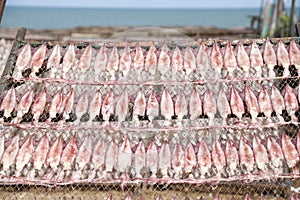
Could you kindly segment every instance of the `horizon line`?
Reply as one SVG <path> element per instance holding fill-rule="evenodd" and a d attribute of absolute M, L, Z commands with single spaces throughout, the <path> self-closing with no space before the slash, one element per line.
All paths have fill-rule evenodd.
<path fill-rule="evenodd" d="M 56 6 L 50 5 L 52 6 L 36 5 L 6 5 L 6 7 L 20 7 L 24 8 L 28 7 L 39 8 L 68 8 L 66 9 L 73 8 L 92 9 L 96 9 L 100 8 L 107 9 L 175 9 L 188 9 L 192 10 L 201 9 L 260 9 L 260 7 L 133 7 L 119 6 L 111 7 L 103 6 L 105 7 L 97 6 L 93 7 L 91 6 Z"/>

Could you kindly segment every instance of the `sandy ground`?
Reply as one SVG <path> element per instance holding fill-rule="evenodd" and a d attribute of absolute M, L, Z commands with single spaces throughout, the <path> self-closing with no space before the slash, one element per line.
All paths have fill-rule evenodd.
<path fill-rule="evenodd" d="M 264 189 L 261 185 L 253 186 L 255 185 L 250 186 L 246 184 L 238 184 L 230 186 L 221 184 L 215 185 L 208 185 L 195 186 L 187 185 L 174 185 L 170 186 L 162 185 L 146 186 L 140 185 L 124 187 L 122 190 L 119 186 L 109 185 L 73 185 L 48 188 L 49 187 L 26 186 L 0 186 L 0 198 L 3 199 L 107 199 L 111 194 L 114 200 L 119 200 L 124 199 L 130 194 L 133 199 L 158 199 L 158 195 L 164 200 L 195 199 L 215 199 L 218 195 L 222 199 L 233 199 L 240 200 L 245 199 L 245 195 L 248 193 L 252 200 L 259 199 L 261 194 L 263 194 L 265 199 L 276 199 L 279 197 L 282 199 L 288 199 L 290 194 L 284 194 L 284 191 L 279 188 L 271 190 Z"/>

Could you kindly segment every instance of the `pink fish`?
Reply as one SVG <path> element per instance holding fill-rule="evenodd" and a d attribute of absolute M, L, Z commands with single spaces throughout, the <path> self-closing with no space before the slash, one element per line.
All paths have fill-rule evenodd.
<path fill-rule="evenodd" d="M 131 68 L 132 63 L 131 54 L 130 56 L 130 51 L 131 51 L 129 46 L 128 45 L 127 43 L 124 48 L 123 54 L 121 55 L 120 59 L 119 70 L 121 73 L 123 77 L 127 77 L 128 74 Z"/>
<path fill-rule="evenodd" d="M 45 162 L 47 155 L 49 151 L 49 140 L 46 134 L 44 134 L 42 138 L 40 140 L 33 154 L 32 159 L 34 169 L 39 170 L 41 170 Z"/>
<path fill-rule="evenodd" d="M 295 113 L 299 108 L 298 101 L 296 96 L 293 92 L 293 89 L 288 85 L 290 84 L 286 84 L 285 91 L 284 99 L 285 105 L 285 107 L 289 115 L 292 117 L 292 121 L 297 122 L 298 120 L 296 116 L 295 117 Z"/>
<path fill-rule="evenodd" d="M 17 58 L 16 63 L 16 69 L 20 70 L 20 71 L 24 69 L 26 67 L 28 67 L 31 59 L 31 48 L 30 43 L 27 43 L 22 49 Z"/>
<path fill-rule="evenodd" d="M 230 41 L 227 41 L 227 44 L 225 49 L 224 60 L 224 66 L 228 73 L 229 78 L 230 77 L 233 77 L 233 74 L 237 67 L 237 61 L 233 51 L 233 49 Z"/>
<path fill-rule="evenodd" d="M 250 59 L 251 67 L 255 69 L 256 73 L 256 77 L 261 78 L 262 74 L 262 68 L 264 64 L 262 55 L 259 48 L 258 47 L 258 46 L 254 40 L 251 46 L 250 55 Z"/>
<path fill-rule="evenodd" d="M 161 113 L 161 115 L 165 117 L 166 120 L 171 120 L 173 115 L 174 115 L 174 105 L 170 94 L 166 88 L 165 88 L 162 94 L 160 105 Z"/>
<path fill-rule="evenodd" d="M 183 168 L 184 168 L 185 164 L 185 151 L 184 151 L 179 143 L 176 143 L 172 152 L 172 157 L 171 161 L 172 167 L 175 173 L 175 178 L 180 178 L 180 173 Z M 189 156 L 188 154 L 187 156 Z"/>
<path fill-rule="evenodd" d="M 298 85 L 298 95 L 297 96 L 300 104 L 300 87 Z"/>
<path fill-rule="evenodd" d="M 228 101 L 227 97 L 223 89 L 220 89 L 217 100 L 217 110 L 223 120 L 224 124 L 226 123 L 227 116 L 231 114 L 231 110 L 230 105 Z"/>
<path fill-rule="evenodd" d="M 10 117 L 12 111 L 14 110 L 16 102 L 16 95 L 14 87 L 11 87 L 7 92 L 5 96 L 3 97 L 0 108 L 1 111 L 4 111 L 4 117 L 6 118 Z"/>
<path fill-rule="evenodd" d="M 196 88 L 194 87 L 191 95 L 189 101 L 189 109 L 190 119 L 193 120 L 197 119 L 202 113 L 202 104 L 201 100 L 199 96 L 199 94 Z"/>
<path fill-rule="evenodd" d="M 168 54 L 169 52 L 169 50 L 166 44 L 165 43 L 162 47 L 158 60 L 157 68 L 161 75 L 165 75 L 166 73 L 170 71 L 170 64 L 171 60 Z"/>
<path fill-rule="evenodd" d="M 106 199 L 107 200 L 113 200 L 113 197 L 111 193 Z"/>
<path fill-rule="evenodd" d="M 175 194 L 173 194 L 171 200 L 178 200 L 177 195 Z"/>
<path fill-rule="evenodd" d="M 106 172 L 111 172 L 114 170 L 112 169 L 117 169 L 118 161 L 118 154 L 119 148 L 115 140 L 113 139 L 110 143 L 108 148 L 106 154 L 105 166 Z"/>
<path fill-rule="evenodd" d="M 99 138 L 93 150 L 92 157 L 91 159 L 94 166 L 95 171 L 96 170 L 100 169 L 101 166 L 105 164 L 105 146 L 104 142 L 102 138 Z"/>
<path fill-rule="evenodd" d="M 59 114 L 62 114 L 63 118 L 64 116 L 64 110 L 66 106 L 67 95 L 63 95 L 62 93 L 62 99 L 61 104 L 59 108 Z"/>
<path fill-rule="evenodd" d="M 135 152 L 134 156 L 135 170 L 137 174 L 137 178 L 142 178 L 142 172 L 141 174 L 142 169 L 146 167 L 146 151 L 145 146 L 143 141 L 141 140 L 138 145 Z"/>
<path fill-rule="evenodd" d="M 209 90 L 207 89 L 204 95 L 203 106 L 203 111 L 204 115 L 206 115 L 208 116 L 209 124 L 210 125 L 212 124 L 215 117 L 215 115 L 217 112 L 217 105 L 215 99 Z"/>
<path fill-rule="evenodd" d="M 224 168 L 225 168 L 226 164 L 226 159 L 225 154 L 221 146 L 221 145 L 218 140 L 215 140 L 213 143 L 212 148 L 211 155 L 212 153 L 211 159 L 212 157 L 212 163 L 216 169 L 218 173 L 221 173 Z"/>
<path fill-rule="evenodd" d="M 34 148 L 34 139 L 33 135 L 32 135 L 28 137 L 20 148 L 18 153 L 16 157 L 16 170 L 19 174 L 23 169 L 24 167 L 30 160 L 31 159 Z"/>
<path fill-rule="evenodd" d="M 270 159 L 270 160 L 274 167 L 278 168 L 279 167 L 280 167 L 283 160 L 284 159 L 282 150 L 280 146 L 273 137 L 269 136 L 267 140 L 267 149 Z"/>
<path fill-rule="evenodd" d="M 269 39 L 268 37 L 265 43 L 264 53 L 263 58 L 265 63 L 269 70 L 269 77 L 275 77 L 274 67 L 277 63 L 276 55 L 271 43 Z"/>
<path fill-rule="evenodd" d="M 5 171 L 9 170 L 11 165 L 14 164 L 15 164 L 17 153 L 18 155 L 19 147 L 19 135 L 16 135 L 11 141 L 11 142 L 5 150 L 2 156 L 0 164 L 1 163 L 3 166 L 3 171 Z"/>
<path fill-rule="evenodd" d="M 283 77 L 288 77 L 289 75 L 289 68 L 290 64 L 289 55 L 287 49 L 286 50 L 285 46 L 281 40 L 280 40 L 277 45 L 277 57 L 278 65 L 283 67 L 284 68 Z"/>
<path fill-rule="evenodd" d="M 245 73 L 244 77 L 249 77 L 250 62 L 249 57 L 241 41 L 239 41 L 237 47 L 237 62 L 240 68 L 242 68 Z"/>
<path fill-rule="evenodd" d="M 38 121 L 40 116 L 41 116 L 44 111 L 46 105 L 47 97 L 46 88 L 43 88 L 41 92 L 39 93 L 35 99 L 34 103 L 32 104 L 31 111 L 33 115 L 33 119 L 36 123 Z"/>
<path fill-rule="evenodd" d="M 127 172 L 129 168 L 130 168 L 132 164 L 131 162 L 132 158 L 132 154 L 133 154 L 131 149 L 131 145 L 129 140 L 126 136 L 120 147 L 118 153 L 118 168 L 120 172 Z"/>
<path fill-rule="evenodd" d="M 171 72 L 173 75 L 177 73 L 178 72 L 182 72 L 183 68 L 183 57 L 181 52 L 179 48 L 177 47 L 179 46 L 176 46 L 171 58 L 171 62 L 170 69 L 171 67 Z"/>
<path fill-rule="evenodd" d="M 154 90 L 152 90 L 152 91 L 149 98 L 147 103 L 146 106 L 146 114 L 149 120 L 149 121 L 153 121 L 153 119 L 159 115 L 159 104 L 156 97 Z"/>
<path fill-rule="evenodd" d="M 254 135 L 253 138 L 253 151 L 255 159 L 256 164 L 258 169 L 265 171 L 266 169 L 266 164 L 270 163 L 269 162 L 269 159 L 266 147 L 262 144 L 262 142 L 258 136 L 256 135 Z"/>
<path fill-rule="evenodd" d="M 99 116 L 100 114 L 101 107 L 102 103 L 102 99 L 100 90 L 97 90 L 92 99 L 90 103 L 89 110 L 88 112 L 90 116 L 89 121 L 90 121 L 94 120 L 97 115 Z"/>
<path fill-rule="evenodd" d="M 299 76 L 300 72 L 300 51 L 294 39 L 291 39 L 289 47 L 289 57 L 291 65 L 294 65 L 297 70 Z"/>
<path fill-rule="evenodd" d="M 22 72 L 25 68 L 29 67 L 31 58 L 31 48 L 30 43 L 27 43 L 22 49 L 20 53 L 17 58 L 15 66 L 16 66 L 15 69 L 13 76 L 16 79 L 22 78 Z"/>
<path fill-rule="evenodd" d="M 144 66 L 145 59 L 144 58 L 143 51 L 139 43 L 137 43 L 135 47 L 135 55 L 133 59 L 133 68 L 138 71 L 139 71 L 139 72 L 143 70 Z"/>
<path fill-rule="evenodd" d="M 96 74 L 97 75 L 98 75 L 102 72 L 106 70 L 106 66 L 108 58 L 107 53 L 106 47 L 104 46 L 105 45 L 101 46 L 95 57 L 94 62 L 94 70 Z"/>
<path fill-rule="evenodd" d="M 233 85 L 231 91 L 230 103 L 231 109 L 233 114 L 237 116 L 238 119 L 241 119 L 244 112 L 245 112 L 244 109 L 244 104 L 242 99 L 235 88 L 234 87 Z"/>
<path fill-rule="evenodd" d="M 28 113 L 28 112 L 33 101 L 33 98 L 34 94 L 32 89 L 28 91 L 27 91 L 21 98 L 16 108 L 17 114 L 16 121 L 14 122 L 19 123 L 22 118 L 23 115 L 27 113 Z"/>
<path fill-rule="evenodd" d="M 78 152 L 77 141 L 77 139 L 74 135 L 69 141 L 65 147 L 62 153 L 61 159 L 61 163 L 64 170 L 71 170 L 75 159 Z"/>
<path fill-rule="evenodd" d="M 253 171 L 255 161 L 254 160 L 254 156 L 253 152 L 251 148 L 247 143 L 247 142 L 243 136 L 241 136 L 239 146 L 239 154 L 240 164 L 244 166 L 249 174 L 251 172 Z"/>
<path fill-rule="evenodd" d="M 292 193 L 290 199 L 291 200 L 299 200 L 298 196 L 294 193 Z"/>
<path fill-rule="evenodd" d="M 62 95 L 61 91 L 60 91 L 56 93 L 53 97 L 51 102 L 49 106 L 48 113 L 49 111 L 49 120 L 50 120 L 56 117 L 56 114 L 59 114 L 59 110 L 62 102 Z"/>
<path fill-rule="evenodd" d="M 187 105 L 187 101 L 183 92 L 182 90 L 178 95 L 175 102 L 175 115 L 176 115 L 178 120 L 182 120 L 184 116 L 186 116 L 188 113 Z"/>
<path fill-rule="evenodd" d="M 157 68 L 157 57 L 155 53 L 156 49 L 153 43 L 152 43 L 148 51 L 148 53 L 145 60 L 145 71 L 148 71 L 152 77 L 153 76 L 154 76 L 156 72 Z"/>
<path fill-rule="evenodd" d="M 219 76 L 221 76 L 221 71 L 223 67 L 223 58 L 221 53 L 220 48 L 217 43 L 218 42 L 214 42 L 210 58 L 211 67 L 216 71 Z"/>
<path fill-rule="evenodd" d="M 78 69 L 79 69 L 81 73 L 85 73 L 89 70 L 90 66 L 91 66 L 93 49 L 91 44 L 89 44 L 85 49 L 83 53 L 80 58 L 78 65 Z"/>
<path fill-rule="evenodd" d="M 51 167 L 52 170 L 55 171 L 56 171 L 60 162 L 61 157 L 63 149 L 63 142 L 60 135 L 57 138 L 50 148 L 46 158 L 46 164 Z"/>
<path fill-rule="evenodd" d="M 118 116 L 118 121 L 121 122 L 125 121 L 125 119 L 128 113 L 128 105 L 129 103 L 127 90 L 126 87 L 118 100 L 116 104 L 115 111 L 115 115 Z"/>
<path fill-rule="evenodd" d="M 161 196 L 162 195 L 158 194 L 155 200 L 162 200 Z"/>
<path fill-rule="evenodd" d="M 83 115 L 87 113 L 89 105 L 88 96 L 86 91 L 84 91 L 80 97 L 76 105 L 75 110 L 76 115 L 77 119 L 78 123 L 79 122 Z"/>
<path fill-rule="evenodd" d="M 31 73 L 31 77 L 36 77 L 36 74 L 42 66 L 43 63 L 45 59 L 47 48 L 46 43 L 43 43 L 37 50 L 33 55 L 30 62 L 30 66 L 32 69 Z"/>
<path fill-rule="evenodd" d="M 186 173 L 191 173 L 193 169 L 194 168 L 195 168 L 197 164 L 197 160 L 196 153 L 195 153 L 193 145 L 189 142 L 186 147 L 184 153 L 184 169 Z"/>
<path fill-rule="evenodd" d="M 133 120 L 138 121 L 138 117 L 140 116 L 144 116 L 145 114 L 146 104 L 146 100 L 144 94 L 142 90 L 141 89 L 138 93 L 136 98 L 135 99 L 133 107 Z"/>
<path fill-rule="evenodd" d="M 209 170 L 211 169 L 212 163 L 211 154 L 206 144 L 202 139 L 199 143 L 199 147 L 197 155 L 198 166 L 200 167 L 200 173 L 202 176 L 206 176 L 204 175 L 209 174 Z"/>
<path fill-rule="evenodd" d="M 245 89 L 245 101 L 247 109 L 247 110 L 251 115 L 252 121 L 256 121 L 257 116 L 259 112 L 259 105 L 256 97 L 253 91 L 246 86 Z"/>
<path fill-rule="evenodd" d="M 280 93 L 280 92 L 276 87 L 272 86 L 271 97 L 272 107 L 275 112 L 276 112 L 277 116 L 281 115 L 283 110 L 285 109 L 285 103 L 283 98 L 281 94 Z"/>
<path fill-rule="evenodd" d="M 158 157 L 158 168 L 159 168 L 161 172 L 163 177 L 167 177 L 168 175 L 168 171 L 171 167 L 171 150 L 169 144 L 166 142 L 164 142 L 159 152 Z"/>
<path fill-rule="evenodd" d="M 63 99 L 60 109 L 60 113 L 63 113 L 63 117 L 66 121 L 67 120 L 70 118 L 70 114 L 72 113 L 74 101 L 74 91 L 72 88 L 65 96 Z"/>
<path fill-rule="evenodd" d="M 103 115 L 103 120 L 107 122 L 109 121 L 110 116 L 114 114 L 114 103 L 115 105 L 114 100 L 113 91 L 111 90 L 106 96 L 102 104 L 101 114 Z"/>
<path fill-rule="evenodd" d="M 47 69 L 50 69 L 54 71 L 55 73 L 56 71 L 60 66 L 61 56 L 61 49 L 59 45 L 60 44 L 56 44 L 53 48 L 53 49 L 48 59 L 47 65 Z"/>
<path fill-rule="evenodd" d="M 75 47 L 73 43 L 71 43 L 68 47 L 66 52 L 63 58 L 62 65 L 62 69 L 64 74 L 68 72 L 71 69 L 75 67 L 75 63 L 76 59 L 75 54 Z"/>
<path fill-rule="evenodd" d="M 294 168 L 299 161 L 299 156 L 297 150 L 295 146 L 289 137 L 284 133 L 282 135 L 282 148 L 283 154 L 287 163 L 288 167 L 290 168 Z"/>
<path fill-rule="evenodd" d="M 197 67 L 199 67 L 202 72 L 202 69 L 206 69 L 210 67 L 209 62 L 209 57 L 210 57 L 207 51 L 208 47 L 206 46 L 204 42 L 200 42 L 202 43 L 200 44 L 198 52 L 196 56 Z"/>
<path fill-rule="evenodd" d="M 194 54 L 190 46 L 188 46 L 185 50 L 184 52 L 183 67 L 187 75 L 189 75 L 194 71 L 196 70 L 196 59 Z"/>
<path fill-rule="evenodd" d="M 114 46 L 111 52 L 107 62 L 107 69 L 111 77 L 114 79 L 115 73 L 117 70 L 118 72 L 119 66 L 119 54 L 116 46 Z"/>
<path fill-rule="evenodd" d="M 244 199 L 245 200 L 251 200 L 250 196 L 247 194 L 246 195 Z"/>
<path fill-rule="evenodd" d="M 76 157 L 75 164 L 78 168 L 79 170 L 83 170 L 88 163 L 90 162 L 93 149 L 92 139 L 90 135 L 88 134 L 85 138 L 81 145 L 79 149 Z"/>
<path fill-rule="evenodd" d="M 152 177 L 156 177 L 157 169 L 159 160 L 158 162 L 158 151 L 156 146 L 154 142 L 152 141 L 149 145 L 147 149 L 146 156 L 147 162 L 147 166 L 150 170 L 152 175 Z"/>
<path fill-rule="evenodd" d="M 239 165 L 239 158 L 237 149 L 233 143 L 229 140 L 227 140 L 225 150 L 226 161 L 227 165 L 231 172 L 232 173 L 236 170 Z"/>
<path fill-rule="evenodd" d="M 264 115 L 268 118 L 270 118 L 272 113 L 272 107 L 271 100 L 269 95 L 265 89 L 265 88 L 262 87 L 262 89 L 260 93 L 259 94 L 258 100 L 260 112 L 264 113 Z"/>

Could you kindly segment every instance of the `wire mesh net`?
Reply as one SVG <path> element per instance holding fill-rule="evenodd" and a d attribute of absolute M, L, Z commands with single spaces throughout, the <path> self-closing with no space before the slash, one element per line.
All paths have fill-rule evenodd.
<path fill-rule="evenodd" d="M 2 135 L 0 139 L 1 169 L 1 195 L 5 198 L 24 198 L 131 199 L 219 199 L 255 199 L 296 198 L 299 191 L 299 163 L 300 147 L 298 93 L 299 87 L 300 52 L 298 41 L 293 38 L 288 40 L 242 42 L 230 41 L 223 42 L 209 41 L 177 44 L 169 43 L 109 43 L 105 44 L 63 43 L 53 44 L 49 42 L 29 41 L 16 41 L 16 48 L 9 57 L 7 74 L 2 75 L 2 87 L 0 111 Z"/>

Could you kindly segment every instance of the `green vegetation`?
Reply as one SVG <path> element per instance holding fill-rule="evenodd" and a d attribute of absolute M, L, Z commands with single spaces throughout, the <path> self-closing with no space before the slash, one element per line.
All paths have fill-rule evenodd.
<path fill-rule="evenodd" d="M 274 37 L 285 37 L 289 36 L 289 31 L 290 21 L 290 17 L 286 15 L 282 15 L 279 17 L 279 21 L 277 26 L 274 32 Z"/>

